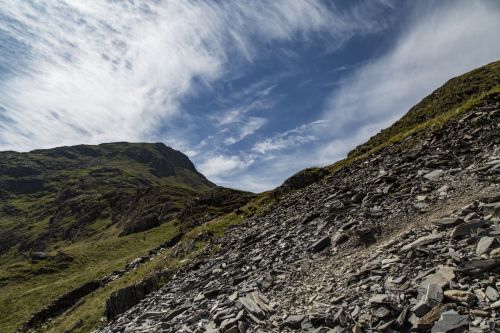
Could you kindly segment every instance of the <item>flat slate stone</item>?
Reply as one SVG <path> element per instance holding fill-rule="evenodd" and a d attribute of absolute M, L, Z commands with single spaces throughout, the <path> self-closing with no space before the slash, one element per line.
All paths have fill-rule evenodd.
<path fill-rule="evenodd" d="M 443 234 L 442 233 L 438 233 L 436 234 L 432 234 L 425 236 L 421 237 L 413 242 L 402 247 L 401 251 L 407 251 L 413 248 L 417 247 L 431 244 L 438 241 L 443 238 Z"/>
<path fill-rule="evenodd" d="M 439 320 L 433 327 L 431 331 L 433 333 L 445 333 L 452 332 L 457 329 L 462 327 L 468 325 L 469 321 L 467 316 L 458 315 L 455 311 L 451 310 L 449 311 L 443 312 Z"/>
<path fill-rule="evenodd" d="M 444 171 L 440 169 L 436 170 L 434 170 L 424 175 L 423 177 L 429 180 L 434 180 L 439 178 L 443 176 L 444 175 Z"/>
<path fill-rule="evenodd" d="M 425 294 L 427 291 L 428 286 L 432 284 L 436 284 L 443 288 L 447 286 L 455 277 L 454 271 L 456 270 L 452 267 L 444 266 L 438 269 L 435 273 L 428 275 L 424 281 L 420 284 L 419 289 L 419 293 Z"/>
<path fill-rule="evenodd" d="M 444 293 L 444 297 L 450 300 L 458 302 L 470 303 L 474 298 L 474 294 L 470 292 L 461 290 L 446 290 Z"/>
<path fill-rule="evenodd" d="M 486 253 L 494 243 L 496 238 L 492 237 L 484 236 L 486 237 L 482 237 L 479 241 L 476 250 L 476 254 L 481 255 Z"/>
<path fill-rule="evenodd" d="M 486 223 L 486 221 L 482 220 L 478 220 L 480 221 L 475 221 L 466 223 L 456 226 L 452 233 L 452 237 L 457 237 L 469 235 L 478 228 L 483 227 Z"/>
<path fill-rule="evenodd" d="M 304 315 L 290 315 L 283 321 L 282 326 L 284 327 L 288 327 L 293 329 L 297 329 L 301 328 L 301 323 L 305 320 L 306 316 Z"/>
<path fill-rule="evenodd" d="M 438 227 L 444 228 L 453 227 L 463 223 L 463 219 L 461 218 L 457 218 L 451 217 L 449 218 L 443 218 L 432 220 L 432 224 Z"/>
<path fill-rule="evenodd" d="M 497 290 L 490 286 L 489 285 L 486 289 L 485 293 L 486 297 L 492 301 L 492 302 L 496 302 L 499 298 L 499 294 L 497 291 Z"/>
<path fill-rule="evenodd" d="M 460 266 L 460 270 L 465 272 L 472 273 L 479 273 L 485 271 L 487 271 L 493 268 L 499 268 L 500 266 L 500 258 L 495 259 L 473 260 L 465 262 Z"/>

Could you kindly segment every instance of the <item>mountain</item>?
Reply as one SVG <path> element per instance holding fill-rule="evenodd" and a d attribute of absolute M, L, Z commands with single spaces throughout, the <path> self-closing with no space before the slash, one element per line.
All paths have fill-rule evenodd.
<path fill-rule="evenodd" d="M 179 210 L 182 203 L 195 193 L 216 187 L 198 172 L 185 155 L 162 144 L 144 144 L 113 143 L 96 146 L 88 146 L 84 145 L 43 150 L 36 150 L 28 153 L 0 152 L 0 213 L 5 221 L 15 219 L 8 229 L 9 223 L 4 223 L 0 232 L 0 254 L 15 245 L 19 245 L 19 250 L 42 251 L 56 241 L 74 241 L 91 235 L 106 227 L 104 220 L 109 219 L 109 223 L 121 226 L 124 234 L 144 230 L 160 224 L 162 220 L 152 221 L 145 219 L 150 211 L 158 210 L 160 201 L 143 203 L 139 208 L 136 201 L 144 188 L 163 187 L 156 195 L 163 195 L 162 205 L 169 199 L 170 207 L 165 208 L 163 219 L 167 219 L 169 213 Z M 128 218 L 139 210 L 141 215 L 133 219 Z"/>
<path fill-rule="evenodd" d="M 0 286 L 1 332 L 12 331 L 38 311 L 66 294 L 125 267 L 128 262 L 147 253 L 165 242 L 195 225 L 232 211 L 253 198 L 252 194 L 218 187 L 199 173 L 187 156 L 160 143 L 109 143 L 96 146 L 84 145 L 32 151 L 27 153 L 0 152 Z M 58 306 L 58 311 L 66 309 Z"/>
<path fill-rule="evenodd" d="M 211 239 L 199 255 L 172 275 L 162 287 L 128 310 L 119 308 L 125 301 L 118 292 L 108 299 L 108 323 L 96 331 L 102 333 L 121 332 L 377 332 L 492 332 L 500 326 L 499 276 L 500 272 L 500 103 L 499 66 L 498 62 L 451 80 L 416 106 L 401 120 L 356 149 L 345 159 L 325 168 L 310 168 L 296 174 L 267 196 L 275 199 L 256 214 L 233 226 L 221 237 Z M 76 322 L 76 316 L 68 315 L 64 319 Z M 182 248 L 182 241 L 174 247 Z"/>
<path fill-rule="evenodd" d="M 491 332 L 500 325 L 499 281 L 500 251 L 500 61 L 452 79 L 412 108 L 403 118 L 354 150 L 343 160 L 324 168 L 310 168 L 293 175 L 275 190 L 257 195 L 215 186 L 200 175 L 185 156 L 162 145 L 117 143 L 97 146 L 68 147 L 22 154 L 10 152 L 2 153 L 1 200 L 0 228 L 3 248 L 0 258 L 0 331 L 12 332 L 16 329 L 49 332 L 203 332 L 461 332 Z"/>

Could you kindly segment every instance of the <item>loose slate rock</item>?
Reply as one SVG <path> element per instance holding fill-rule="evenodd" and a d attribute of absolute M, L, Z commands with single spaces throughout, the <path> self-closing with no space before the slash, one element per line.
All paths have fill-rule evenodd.
<path fill-rule="evenodd" d="M 481 255 L 487 253 L 490 248 L 494 243 L 496 238 L 492 237 L 484 236 L 486 237 L 482 237 L 479 241 L 476 249 L 476 253 L 477 255 Z"/>
<path fill-rule="evenodd" d="M 444 175 L 444 171 L 440 169 L 429 172 L 423 176 L 423 177 L 429 180 L 434 180 L 439 178 L 443 176 Z"/>
<path fill-rule="evenodd" d="M 448 306 L 444 304 L 437 304 L 436 306 L 432 308 L 429 312 L 419 319 L 417 323 L 415 324 L 413 328 L 415 331 L 422 332 L 426 331 L 432 327 L 436 321 L 438 321 L 442 313 L 448 309 Z"/>
<path fill-rule="evenodd" d="M 452 237 L 457 237 L 469 235 L 474 231 L 476 231 L 478 227 L 479 228 L 485 225 L 486 221 L 482 220 L 471 222 L 466 223 L 456 226 L 452 233 Z"/>
<path fill-rule="evenodd" d="M 444 218 L 433 220 L 431 223 L 434 225 L 438 227 L 444 228 L 453 227 L 463 223 L 463 219 L 462 218 L 458 218 L 453 217 L 449 218 Z"/>
<path fill-rule="evenodd" d="M 443 298 L 443 292 L 441 286 L 437 284 L 429 284 L 426 293 L 418 303 L 414 306 L 413 311 L 417 316 L 421 317 L 425 315 L 434 307 L 438 304 L 442 302 Z"/>
<path fill-rule="evenodd" d="M 499 297 L 499 293 L 495 289 L 490 286 L 489 285 L 486 289 L 485 293 L 486 297 L 492 301 L 492 302 L 496 302 L 497 301 Z"/>
<path fill-rule="evenodd" d="M 440 320 L 434 325 L 431 331 L 433 333 L 443 333 L 454 332 L 454 330 L 461 328 L 468 325 L 468 317 L 457 314 L 455 311 L 451 310 L 442 313 Z"/>
<path fill-rule="evenodd" d="M 253 292 L 244 297 L 237 299 L 248 312 L 251 317 L 254 321 L 259 322 L 266 318 L 266 314 L 272 311 L 272 308 L 267 305 L 262 298 L 260 294 L 256 292 Z"/>
<path fill-rule="evenodd" d="M 436 273 L 428 275 L 424 281 L 420 284 L 419 290 L 422 294 L 427 291 L 428 286 L 432 284 L 436 284 L 443 288 L 447 286 L 455 277 L 454 268 L 446 266 L 442 266 L 436 272 Z"/>
<path fill-rule="evenodd" d="M 422 237 L 418 239 L 413 242 L 402 247 L 401 251 L 407 251 L 413 248 L 417 247 L 431 244 L 436 242 L 442 239 L 444 234 L 440 233 L 436 233 L 438 234 L 432 234 L 425 236 Z"/>
<path fill-rule="evenodd" d="M 461 290 L 446 290 L 444 293 L 444 297 L 450 300 L 458 302 L 462 302 L 467 303 L 471 302 L 474 298 L 474 294 L 470 292 Z"/>
<path fill-rule="evenodd" d="M 316 253 L 321 251 L 327 247 L 331 245 L 331 240 L 330 236 L 325 236 L 311 245 L 310 250 L 311 252 Z"/>
<path fill-rule="evenodd" d="M 298 329 L 301 327 L 301 323 L 303 322 L 306 317 L 305 315 L 290 315 L 283 321 L 282 326 L 284 327 L 288 327 L 294 329 Z"/>

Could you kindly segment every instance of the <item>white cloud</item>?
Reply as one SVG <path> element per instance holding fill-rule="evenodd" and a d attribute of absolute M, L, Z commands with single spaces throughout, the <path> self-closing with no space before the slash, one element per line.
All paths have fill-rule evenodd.
<path fill-rule="evenodd" d="M 498 59 L 500 55 L 500 13 L 499 6 L 493 2 L 479 1 L 448 1 L 437 7 L 415 8 L 414 16 L 396 41 L 395 45 L 389 52 L 357 69 L 352 76 L 344 81 L 331 97 L 324 117 L 329 120 L 328 132 L 332 133 L 337 137 L 353 136 L 353 131 L 363 131 L 362 127 L 370 126 L 372 135 L 381 128 L 390 124 L 425 96 L 451 78 L 479 66 Z M 371 125 L 378 122 L 379 128 Z"/>
<path fill-rule="evenodd" d="M 317 140 L 317 137 L 313 135 L 315 130 L 316 130 L 326 124 L 323 120 L 320 120 L 305 124 L 298 127 L 265 139 L 254 144 L 251 151 L 263 154 L 273 151 L 295 148 L 304 144 Z"/>
<path fill-rule="evenodd" d="M 212 156 L 206 159 L 199 166 L 200 171 L 206 176 L 213 179 L 218 179 L 223 176 L 227 176 L 239 170 L 245 169 L 255 161 L 250 158 L 245 160 L 238 156 L 228 156 L 219 154 L 219 155 Z"/>
<path fill-rule="evenodd" d="M 225 139 L 224 142 L 227 145 L 231 145 L 238 142 L 242 140 L 248 136 L 254 133 L 264 125 L 265 125 L 267 121 L 265 118 L 257 117 L 249 117 L 238 129 L 237 136 L 231 136 Z"/>
<path fill-rule="evenodd" d="M 253 164 L 251 172 L 245 173 L 246 185 L 260 191 L 267 190 L 280 184 L 283 180 L 299 170 L 314 165 L 328 165 L 344 157 L 355 146 L 364 142 L 381 129 L 387 127 L 428 94 L 451 78 L 500 58 L 500 4 L 490 1 L 449 1 L 422 8 L 415 3 L 414 14 L 391 48 L 387 52 L 355 69 L 352 75 L 340 83 L 335 89 L 326 105 L 323 126 L 304 129 L 298 137 L 309 136 L 317 139 L 303 142 L 294 140 L 294 134 L 287 140 L 287 136 L 282 134 L 262 141 L 254 146 L 252 151 L 267 156 L 272 155 L 272 159 L 261 158 Z M 291 145 L 294 149 L 288 150 Z"/>
<path fill-rule="evenodd" d="M 254 100 L 250 102 L 241 101 L 240 106 L 231 108 L 231 109 L 220 112 L 210 117 L 214 120 L 218 126 L 224 126 L 243 122 L 248 118 L 247 114 L 252 112 L 256 110 L 265 110 L 271 108 L 274 104 L 276 102 L 269 99 L 265 99 L 258 96 L 253 96 Z"/>
<path fill-rule="evenodd" d="M 25 149 L 86 142 L 91 143 L 118 140 L 143 140 L 167 118 L 179 112 L 180 99 L 194 90 L 193 79 L 208 83 L 221 77 L 230 67 L 254 57 L 256 41 L 288 40 L 299 34 L 304 36 L 315 31 L 329 29 L 332 36 L 351 33 L 352 27 L 323 6 L 322 2 L 314 0 L 294 1 L 211 2 L 193 1 L 124 2 L 118 1 L 65 0 L 35 4 L 20 0 L 4 0 L 0 9 L 4 19 L 0 20 L 0 29 L 27 49 L 23 63 L 12 70 L 13 76 L 0 83 L 0 105 L 7 111 L 2 111 L 2 117 L 9 120 L 0 124 L 0 148 Z"/>

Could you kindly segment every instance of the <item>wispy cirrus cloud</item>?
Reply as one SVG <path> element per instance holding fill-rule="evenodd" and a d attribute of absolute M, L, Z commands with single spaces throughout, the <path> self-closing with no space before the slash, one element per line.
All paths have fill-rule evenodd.
<path fill-rule="evenodd" d="M 304 124 L 298 127 L 265 139 L 254 144 L 252 151 L 257 153 L 264 154 L 274 151 L 279 151 L 287 149 L 290 150 L 314 141 L 318 139 L 314 133 L 319 128 L 327 124 L 322 120 L 318 120 L 313 122 Z"/>
<path fill-rule="evenodd" d="M 236 143 L 244 139 L 248 136 L 254 133 L 266 124 L 267 120 L 265 118 L 257 117 L 250 117 L 245 119 L 244 123 L 240 124 L 238 128 L 237 127 L 237 132 L 236 136 L 229 136 L 224 140 L 224 144 L 231 145 Z"/>
<path fill-rule="evenodd" d="M 328 165 L 344 157 L 352 148 L 364 142 L 383 128 L 387 127 L 423 98 L 451 78 L 472 69 L 500 58 L 500 38 L 497 33 L 500 29 L 500 4 L 494 1 L 445 1 L 437 3 L 414 3 L 410 6 L 411 12 L 404 29 L 398 33 L 392 45 L 383 53 L 374 58 L 362 62 L 340 81 L 333 86 L 331 94 L 326 100 L 323 113 L 319 115 L 321 126 L 303 126 L 262 140 L 253 145 L 252 152 L 258 156 L 250 171 L 243 173 L 248 187 L 255 181 L 255 188 L 262 190 L 276 186 L 286 177 L 301 169 L 314 165 Z M 264 178 L 270 185 L 260 187 Z M 282 173 L 284 177 L 273 177 Z M 229 182 L 233 186 L 238 184 Z"/>
<path fill-rule="evenodd" d="M 0 9 L 0 39 L 8 42 L 1 45 L 0 56 L 5 59 L 23 58 L 12 64 L 1 64 L 5 68 L 0 85 L 0 101 L 2 121 L 0 125 L 0 149 L 30 149 L 64 144 L 91 143 L 119 140 L 147 140 L 163 121 L 179 113 L 181 100 L 201 86 L 209 84 L 245 62 L 252 62 L 259 51 L 258 44 L 304 38 L 315 32 L 325 31 L 333 43 L 369 26 L 361 20 L 356 22 L 318 0 L 288 1 L 217 2 L 205 1 L 161 1 L 147 2 L 70 0 L 32 2 L 28 0 L 4 0 Z"/>
<path fill-rule="evenodd" d="M 332 151 L 330 154 L 324 147 L 318 151 L 321 157 L 316 159 L 324 161 L 330 155 L 337 155 L 340 143 L 339 138 L 352 137 L 348 149 L 364 141 L 381 129 L 389 125 L 405 113 L 416 103 L 451 78 L 500 58 L 500 38 L 497 33 L 500 29 L 500 4 L 493 1 L 443 1 L 432 6 L 415 3 L 411 17 L 406 28 L 402 31 L 391 49 L 386 53 L 361 65 L 348 77 L 344 79 L 339 88 L 334 91 L 327 102 L 323 116 L 328 122 L 328 133 L 335 133 L 328 145 Z M 324 131 L 318 134 L 325 139 L 329 135 Z"/>

